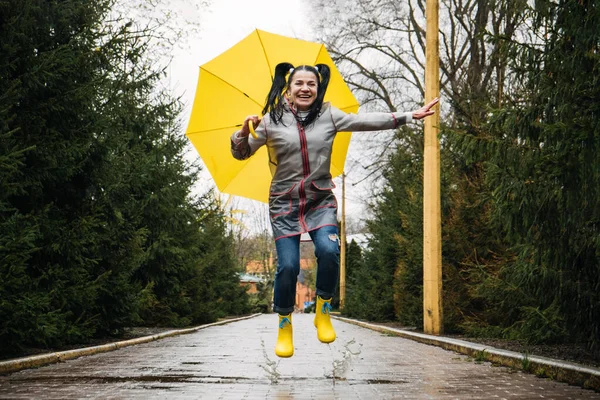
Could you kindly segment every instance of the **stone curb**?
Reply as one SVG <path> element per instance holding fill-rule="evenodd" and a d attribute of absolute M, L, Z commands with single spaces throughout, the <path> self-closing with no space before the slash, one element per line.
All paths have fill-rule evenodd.
<path fill-rule="evenodd" d="M 470 356 L 478 361 L 487 361 L 531 373 L 540 377 L 544 377 L 593 390 L 600 391 L 600 369 L 575 363 L 538 356 L 528 355 L 506 350 L 490 347 L 485 345 L 456 339 L 419 333 L 365 322 L 343 317 L 331 315 L 335 319 L 384 333 L 390 334 L 422 343 L 440 347 Z"/>
<path fill-rule="evenodd" d="M 39 355 L 14 359 L 0 362 L 0 374 L 4 374 L 13 373 L 24 369 L 35 368 L 80 357 L 117 350 L 126 347 L 154 341 L 169 337 L 192 333 L 207 328 L 253 318 L 262 314 L 258 313 L 247 316 L 225 320 L 213 323 L 185 329 L 167 331 L 158 334 L 147 336 L 96 346 Z"/>

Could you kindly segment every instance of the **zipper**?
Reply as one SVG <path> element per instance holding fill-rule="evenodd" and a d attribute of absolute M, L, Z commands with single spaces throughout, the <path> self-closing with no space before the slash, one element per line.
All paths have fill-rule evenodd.
<path fill-rule="evenodd" d="M 303 231 L 307 232 L 308 228 L 305 221 L 304 216 L 306 205 L 305 180 L 310 174 L 310 167 L 307 146 L 307 142 L 305 130 L 298 120 L 298 115 L 288 102 L 288 106 L 295 117 L 299 134 L 299 138 L 301 147 L 301 153 L 303 172 L 303 178 L 300 182 L 299 189 L 299 222 Z"/>
<path fill-rule="evenodd" d="M 299 199 L 300 203 L 299 212 L 299 221 L 303 230 L 308 232 L 308 228 L 305 221 L 304 216 L 306 204 L 305 180 L 310 174 L 310 167 L 307 148 L 307 143 L 305 131 L 304 127 L 297 121 L 297 127 L 298 127 L 301 150 L 303 173 L 304 178 L 301 180 L 299 188 Z"/>

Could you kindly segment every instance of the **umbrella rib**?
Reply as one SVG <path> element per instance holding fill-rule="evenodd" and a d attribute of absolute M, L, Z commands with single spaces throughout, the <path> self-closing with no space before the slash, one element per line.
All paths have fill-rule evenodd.
<path fill-rule="evenodd" d="M 260 31 L 258 29 L 256 30 L 258 37 L 259 41 L 264 54 L 264 56 L 268 66 L 270 77 L 271 75 L 271 80 L 272 82 L 274 78 L 272 74 L 272 67 L 269 62 L 269 59 L 267 55 L 266 50 L 261 37 L 260 35 Z"/>
<path fill-rule="evenodd" d="M 241 122 L 240 124 L 232 125 L 233 126 L 220 127 L 212 129 L 202 130 L 192 131 L 188 131 L 187 130 L 186 135 L 190 135 L 200 133 L 210 133 L 208 132 L 218 131 L 226 129 L 232 129 L 239 128 L 243 125 Z"/>
<path fill-rule="evenodd" d="M 317 52 L 317 57 L 315 61 L 316 64 L 316 62 L 319 58 L 321 54 L 323 51 L 327 52 L 327 51 L 324 45 L 322 43 L 321 46 L 318 53 Z"/>
<path fill-rule="evenodd" d="M 260 107 L 262 108 L 264 105 L 261 104 L 244 92 L 235 86 L 218 76 L 202 67 L 201 66 L 201 71 L 203 71 L 210 74 L 235 90 L 241 93 Z"/>

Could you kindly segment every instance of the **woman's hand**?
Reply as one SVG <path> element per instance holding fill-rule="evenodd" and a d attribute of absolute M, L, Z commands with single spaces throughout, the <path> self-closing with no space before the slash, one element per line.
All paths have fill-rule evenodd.
<path fill-rule="evenodd" d="M 413 119 L 418 120 L 425 118 L 425 117 L 433 115 L 436 112 L 430 109 L 435 106 L 439 101 L 439 98 L 435 97 L 432 101 L 421 108 L 417 110 L 412 113 Z"/>
<path fill-rule="evenodd" d="M 257 127 L 261 120 L 257 115 L 252 115 L 245 118 L 242 128 L 239 135 L 241 137 L 246 137 L 250 135 L 249 122 L 251 121 L 254 127 Z"/>

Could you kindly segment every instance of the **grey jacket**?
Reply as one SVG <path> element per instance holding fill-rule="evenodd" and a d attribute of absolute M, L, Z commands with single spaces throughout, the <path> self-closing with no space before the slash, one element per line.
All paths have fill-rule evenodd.
<path fill-rule="evenodd" d="M 347 114 L 325 102 L 320 114 L 313 124 L 305 128 L 301 128 L 290 110 L 286 109 L 280 124 L 273 124 L 268 114 L 264 116 L 255 131 L 258 137 L 239 138 L 238 131 L 231 136 L 231 150 L 234 157 L 240 160 L 249 159 L 263 144 L 267 146 L 271 171 L 273 176 L 270 189 L 269 202 L 270 217 L 275 240 L 285 237 L 297 235 L 328 225 L 337 225 L 337 202 L 332 190 L 335 186 L 331 178 L 330 169 L 332 146 L 337 132 L 369 131 L 393 129 L 412 120 L 412 114 L 402 112 L 384 113 Z"/>

